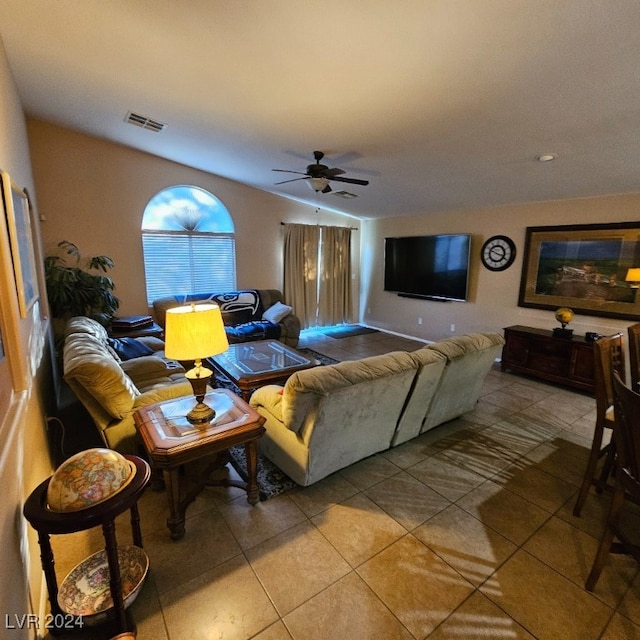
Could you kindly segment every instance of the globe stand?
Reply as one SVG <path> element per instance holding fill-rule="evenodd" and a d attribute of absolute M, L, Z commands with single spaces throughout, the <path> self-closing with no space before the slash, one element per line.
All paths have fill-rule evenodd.
<path fill-rule="evenodd" d="M 573 337 L 573 330 L 565 328 L 565 324 L 560 328 L 553 328 L 553 336 L 557 338 L 570 339 Z"/>

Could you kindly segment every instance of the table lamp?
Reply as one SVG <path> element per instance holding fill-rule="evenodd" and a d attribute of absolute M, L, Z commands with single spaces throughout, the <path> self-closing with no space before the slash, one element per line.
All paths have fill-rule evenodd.
<path fill-rule="evenodd" d="M 165 324 L 165 357 L 181 361 L 194 361 L 194 367 L 185 374 L 192 386 L 197 404 L 185 417 L 190 423 L 197 426 L 207 426 L 215 417 L 215 410 L 203 402 L 207 386 L 213 372 L 202 365 L 202 359 L 224 352 L 229 347 L 220 309 L 216 304 L 192 304 L 167 310 Z"/>
<path fill-rule="evenodd" d="M 634 267 L 628 269 L 625 279 L 625 281 L 629 282 L 631 288 L 640 288 L 640 268 L 632 268 Z"/>

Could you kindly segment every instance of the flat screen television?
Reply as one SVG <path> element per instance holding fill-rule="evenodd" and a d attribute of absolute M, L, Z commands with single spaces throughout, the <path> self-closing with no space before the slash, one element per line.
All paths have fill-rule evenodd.
<path fill-rule="evenodd" d="M 384 279 L 384 290 L 395 292 L 402 296 L 449 301 L 466 301 L 468 294 L 469 261 L 471 240 L 471 234 L 445 234 L 437 235 L 385 238 Z"/>

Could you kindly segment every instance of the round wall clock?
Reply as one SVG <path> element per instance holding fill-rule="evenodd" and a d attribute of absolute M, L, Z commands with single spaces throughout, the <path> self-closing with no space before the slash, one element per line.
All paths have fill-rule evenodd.
<path fill-rule="evenodd" d="M 501 271 L 507 269 L 514 262 L 516 254 L 516 249 L 515 244 L 509 237 L 501 235 L 497 235 L 488 239 L 483 245 L 481 251 L 481 259 L 484 266 L 491 271 Z"/>

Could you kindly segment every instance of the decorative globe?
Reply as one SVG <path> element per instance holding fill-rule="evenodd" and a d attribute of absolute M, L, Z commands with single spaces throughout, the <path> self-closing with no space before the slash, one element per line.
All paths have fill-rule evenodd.
<path fill-rule="evenodd" d="M 573 320 L 574 314 L 570 308 L 562 307 L 556 310 L 555 315 L 556 320 L 561 323 L 563 328 Z"/>
<path fill-rule="evenodd" d="M 121 490 L 132 480 L 135 473 L 135 466 L 123 456 L 115 451 L 104 448 L 93 448 L 81 452 L 71 457 L 62 464 L 52 476 L 47 491 L 47 501 L 50 510 L 58 512 L 73 512 L 88 508 L 107 500 Z"/>

